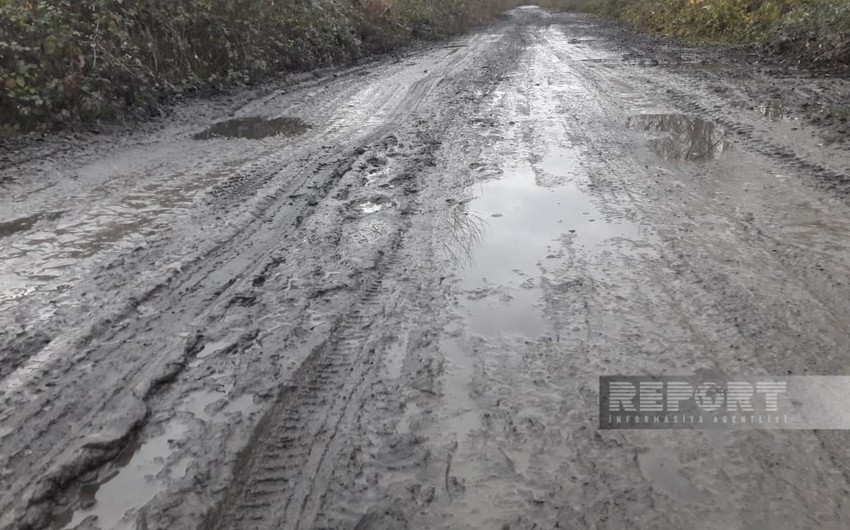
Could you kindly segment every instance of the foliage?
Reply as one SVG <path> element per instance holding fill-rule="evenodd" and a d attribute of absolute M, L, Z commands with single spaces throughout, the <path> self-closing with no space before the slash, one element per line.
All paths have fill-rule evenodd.
<path fill-rule="evenodd" d="M 240 83 L 252 83 L 280 73 L 340 63 L 407 43 L 414 38 L 431 38 L 462 30 L 496 12 L 498 2 L 477 0 L 0 0 L 0 133 L 45 129 L 67 122 L 120 118 L 129 109 L 157 111 L 157 102 L 170 95 Z"/>
<path fill-rule="evenodd" d="M 798 0 L 677 0 L 673 1 L 661 0 L 649 0 L 644 6 L 630 5 L 623 11 L 623 18 L 638 27 L 651 31 L 698 41 L 738 44 L 762 44 L 768 42 L 773 36 L 772 32 L 783 16 L 790 11 Z"/>
<path fill-rule="evenodd" d="M 795 6 L 782 21 L 778 29 L 777 47 L 796 56 L 802 60 L 818 63 L 850 65 L 850 0 L 811 0 Z"/>
<path fill-rule="evenodd" d="M 691 42 L 742 45 L 760 45 L 777 44 L 780 50 L 793 53 L 801 60 L 850 64 L 850 0 L 541 0 L 541 4 L 562 9 L 585 11 L 621 20 L 642 31 L 682 38 Z"/>
<path fill-rule="evenodd" d="M 418 39 L 440 38 L 493 18 L 503 10 L 522 2 L 515 0 L 0 0 L 0 136 L 21 131 L 44 130 L 64 123 L 119 118 L 129 111 L 157 113 L 163 97 L 201 90 L 215 90 L 228 85 L 253 83 L 281 73 L 352 61 L 368 54 L 383 52 Z M 777 43 L 779 49 L 795 54 L 803 60 L 850 64 L 850 0 L 539 0 L 539 4 L 549 7 L 586 11 L 621 20 L 639 29 L 696 41 L 738 44 Z"/>

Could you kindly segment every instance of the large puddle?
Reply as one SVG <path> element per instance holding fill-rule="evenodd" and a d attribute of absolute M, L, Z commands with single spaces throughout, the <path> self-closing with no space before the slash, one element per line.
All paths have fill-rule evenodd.
<path fill-rule="evenodd" d="M 719 158 L 732 147 L 727 138 L 726 131 L 712 122 L 698 117 L 681 114 L 640 114 L 630 117 L 627 121 L 627 127 L 646 132 L 657 133 L 654 137 L 650 139 L 649 145 L 658 155 L 670 160 L 705 161 Z"/>
<path fill-rule="evenodd" d="M 498 426 L 506 416 L 511 430 L 521 421 L 536 422 L 533 417 L 544 410 L 535 402 L 539 399 L 558 399 L 548 391 L 530 396 L 530 388 L 517 388 L 515 392 L 499 385 L 524 385 L 526 373 L 513 378 L 510 372 L 527 364 L 526 351 L 548 340 L 556 340 L 556 323 L 547 301 L 570 287 L 563 282 L 563 276 L 577 277 L 592 264 L 606 261 L 607 253 L 629 240 L 644 238 L 645 228 L 619 219 L 591 194 L 594 187 L 581 163 L 585 157 L 579 148 L 549 146 L 545 155 L 535 155 L 513 167 L 503 167 L 501 178 L 485 181 L 472 187 L 473 199 L 452 204 L 453 240 L 446 246 L 449 256 L 457 262 L 457 279 L 451 289 L 456 293 L 458 318 L 450 323 L 438 348 L 445 355 L 440 377 L 442 401 L 439 426 L 433 436 L 440 441 L 448 462 L 444 488 L 450 499 L 455 487 L 464 490 L 463 499 L 458 501 L 447 527 L 499 528 L 509 514 L 499 514 L 501 501 L 516 502 L 515 495 L 531 501 L 539 462 L 533 449 L 513 451 L 511 433 L 503 444 Z M 413 426 L 419 412 L 413 408 L 404 421 Z M 492 395 L 480 387 L 492 382 L 497 387 Z M 481 400 L 481 394 L 501 398 L 494 404 L 492 399 Z M 505 413 L 516 407 L 529 415 Z"/>
<path fill-rule="evenodd" d="M 55 515 L 51 525 L 52 530 L 74 529 L 88 519 L 95 518 L 95 526 L 103 530 L 132 529 L 136 526 L 132 514 L 152 500 L 157 494 L 165 490 L 169 482 L 183 477 L 190 462 L 188 458 L 168 464 L 175 450 L 184 442 L 190 430 L 192 418 L 206 423 L 225 421 L 232 414 L 250 414 L 259 409 L 251 395 L 243 395 L 217 407 L 227 396 L 227 391 L 200 390 L 187 396 L 177 411 L 179 416 L 165 423 L 160 433 L 140 443 L 135 441 L 126 447 L 98 479 L 80 486 L 77 499 L 69 508 Z"/>
<path fill-rule="evenodd" d="M 553 149 L 549 154 L 533 164 L 526 164 L 505 173 L 504 177 L 475 186 L 476 198 L 470 203 L 456 205 L 454 215 L 456 228 L 455 243 L 448 247 L 454 257 L 463 264 L 460 287 L 466 294 L 463 306 L 472 333 L 487 337 L 512 335 L 534 340 L 549 333 L 549 325 L 543 314 L 542 291 L 541 284 L 548 269 L 561 266 L 570 252 L 598 253 L 614 238 L 640 237 L 640 227 L 626 222 L 615 221 L 599 209 L 591 198 L 582 188 L 583 180 L 577 167 L 577 153 L 569 149 Z"/>
<path fill-rule="evenodd" d="M 204 131 L 195 135 L 195 139 L 206 140 L 217 138 L 229 138 L 260 139 L 275 136 L 284 136 L 291 137 L 303 134 L 309 130 L 310 125 L 298 118 L 285 117 L 270 119 L 259 117 L 246 117 L 233 119 L 216 123 Z"/>

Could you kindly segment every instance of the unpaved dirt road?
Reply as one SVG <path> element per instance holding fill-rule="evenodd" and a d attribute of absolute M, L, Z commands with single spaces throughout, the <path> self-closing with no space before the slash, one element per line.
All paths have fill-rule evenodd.
<path fill-rule="evenodd" d="M 844 432 L 780 431 L 598 431 L 598 376 L 615 374 L 849 374 L 850 358 L 850 208 L 848 204 L 847 81 L 755 63 L 757 56 L 690 49 L 638 38 L 580 17 L 525 8 L 473 35 L 396 57 L 218 100 L 186 103 L 168 120 L 113 134 L 61 135 L 3 153 L 0 175 L 0 441 L 0 528 L 272 529 L 765 529 L 850 528 L 850 437 Z"/>

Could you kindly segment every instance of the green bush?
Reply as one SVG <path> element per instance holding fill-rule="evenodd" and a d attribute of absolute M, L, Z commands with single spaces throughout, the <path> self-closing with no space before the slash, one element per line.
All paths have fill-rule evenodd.
<path fill-rule="evenodd" d="M 692 42 L 741 45 L 755 45 L 778 44 L 777 49 L 794 54 L 801 60 L 835 64 L 850 64 L 850 0 L 540 0 L 540 5 L 562 9 L 584 11 L 620 20 L 641 31 L 676 37 Z"/>
<path fill-rule="evenodd" d="M 817 63 L 836 63 L 850 66 L 850 0 L 812 0 L 802 3 L 789 12 L 778 28 L 778 47 L 794 54 L 801 59 Z"/>
<path fill-rule="evenodd" d="M 237 83 L 250 83 L 286 72 L 345 62 L 407 43 L 413 38 L 432 38 L 463 30 L 497 12 L 500 2 L 485 0 L 0 0 L 0 134 L 43 129 L 65 122 L 118 118 L 129 108 L 154 110 L 162 96 Z"/>
<path fill-rule="evenodd" d="M 348 58 L 359 53 L 357 37 L 340 10 L 318 9 L 305 2 L 267 2 L 256 0 L 0 0 L 0 78 L 4 94 L 0 104 L 0 122 L 8 127 L 27 130 L 47 127 L 58 121 L 114 117 L 131 105 L 150 104 L 163 94 L 263 78 L 272 72 L 325 64 Z"/>
<path fill-rule="evenodd" d="M 784 15 L 793 8 L 796 0 L 649 0 L 640 4 L 632 3 L 621 12 L 623 19 L 641 29 L 696 41 L 737 44 L 764 44 L 774 37 L 773 31 Z"/>

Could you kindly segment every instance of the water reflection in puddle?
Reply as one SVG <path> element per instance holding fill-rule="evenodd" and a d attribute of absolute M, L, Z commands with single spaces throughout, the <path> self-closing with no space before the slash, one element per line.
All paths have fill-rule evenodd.
<path fill-rule="evenodd" d="M 128 512 L 141 508 L 166 488 L 168 480 L 176 480 L 184 475 L 189 463 L 188 458 L 173 463 L 165 474 L 166 463 L 177 447 L 185 440 L 190 428 L 190 421 L 177 418 L 166 423 L 161 433 L 141 443 L 133 442 L 124 449 L 110 466 L 114 470 L 98 480 L 81 486 L 77 502 L 69 509 L 55 515 L 51 525 L 53 529 L 73 529 L 89 518 L 96 517 L 96 526 L 102 529 L 129 529 L 136 527 L 132 517 L 124 518 Z M 178 409 L 180 413 L 189 414 L 197 420 L 208 422 L 224 421 L 230 414 L 239 413 L 248 415 L 259 410 L 252 395 L 246 394 L 229 401 L 217 410 L 210 410 L 214 405 L 227 397 L 227 391 L 200 390 L 189 395 Z"/>
<path fill-rule="evenodd" d="M 588 195 L 579 188 L 575 152 L 558 148 L 538 163 L 521 166 L 513 171 L 506 171 L 504 178 L 486 182 L 476 188 L 477 199 L 468 204 L 459 204 L 454 207 L 455 240 L 448 248 L 451 256 L 465 265 L 461 275 L 461 288 L 467 294 L 462 304 L 468 317 L 470 332 L 487 337 L 506 335 L 522 336 L 534 340 L 547 333 L 550 327 L 543 314 L 541 280 L 544 270 L 562 259 L 567 248 L 591 253 L 600 251 L 611 238 L 640 236 L 639 227 L 626 223 L 613 223 L 596 207 Z M 540 179 L 541 173 L 548 176 L 544 184 Z"/>
<path fill-rule="evenodd" d="M 207 140 L 217 138 L 231 138 L 260 139 L 275 136 L 284 136 L 291 137 L 304 134 L 311 126 L 299 118 L 284 117 L 271 119 L 260 117 L 247 117 L 228 120 L 214 124 L 203 132 L 197 134 L 193 137 L 198 140 Z"/>
<path fill-rule="evenodd" d="M 148 502 L 162 489 L 164 479 L 161 475 L 165 464 L 165 459 L 171 454 L 174 444 L 185 436 L 188 428 L 184 423 L 169 423 L 161 434 L 152 438 L 141 444 L 130 444 L 113 463 L 117 471 L 101 482 L 86 484 L 80 488 L 79 505 L 83 508 L 75 512 L 60 514 L 54 521 L 54 528 L 74 528 L 82 523 L 85 519 L 93 516 L 97 518 L 96 525 L 102 529 L 131 528 L 131 524 L 119 525 L 126 511 L 133 508 L 141 507 Z"/>
<path fill-rule="evenodd" d="M 731 146 L 727 139 L 726 131 L 712 122 L 696 117 L 679 114 L 638 114 L 627 119 L 627 127 L 648 132 L 666 133 L 659 137 L 650 139 L 650 146 L 658 155 L 670 160 L 705 161 L 721 157 Z"/>

